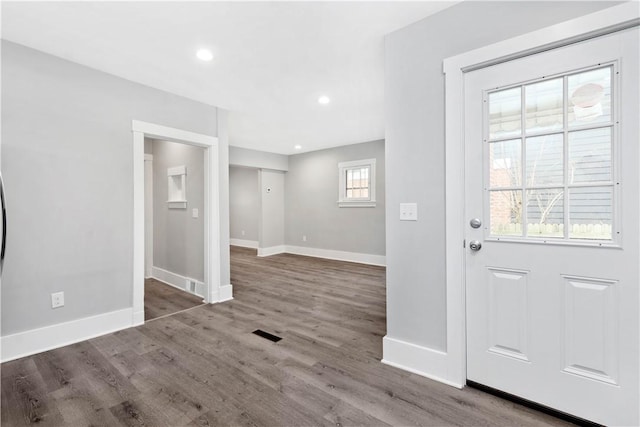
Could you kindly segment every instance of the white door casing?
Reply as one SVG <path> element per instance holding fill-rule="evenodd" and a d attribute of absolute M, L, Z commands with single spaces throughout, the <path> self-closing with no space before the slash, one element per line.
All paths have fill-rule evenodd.
<path fill-rule="evenodd" d="M 133 160 L 133 326 L 144 324 L 145 227 L 144 208 L 144 138 L 147 137 L 188 144 L 204 148 L 205 152 L 205 210 L 206 214 L 205 218 L 204 267 L 205 303 L 212 303 L 220 302 L 232 299 L 232 290 L 231 285 L 223 285 L 221 278 L 220 217 L 220 182 L 218 173 L 219 157 L 219 146 L 217 138 L 192 132 L 136 120 L 132 120 L 133 145 L 132 150 Z"/>
<path fill-rule="evenodd" d="M 595 422 L 611 425 L 638 425 L 640 323 L 638 318 L 639 210 L 640 177 L 638 173 L 639 143 L 638 120 L 638 28 L 615 33 L 470 72 L 465 75 L 465 233 L 467 241 L 477 240 L 483 245 L 480 251 L 466 249 L 467 351 L 467 378 L 474 381 Z M 521 136 L 517 130 L 503 142 L 490 142 L 487 110 L 491 94 L 501 94 L 511 86 L 518 94 L 541 85 L 564 84 L 564 128 L 542 137 Z M 592 68 L 608 71 L 611 66 L 614 91 L 611 96 L 614 115 L 611 126 L 578 132 L 566 127 L 571 106 L 568 102 L 567 82 L 586 74 L 571 74 Z M 568 167 L 570 161 L 569 142 L 592 132 L 607 132 L 613 128 L 613 171 L 609 183 L 573 188 Z M 572 230 L 568 214 L 578 218 L 580 204 L 598 204 L 592 200 L 604 193 L 613 195 L 613 239 L 581 235 L 578 228 Z M 555 225 L 528 227 L 525 221 L 517 231 L 517 218 L 507 231 L 490 222 L 490 210 L 498 224 L 508 194 L 511 215 L 521 219 L 523 213 L 543 222 L 556 214 Z M 521 190 L 496 190 L 510 185 L 498 182 L 505 168 L 517 173 Z M 535 149 L 545 143 L 548 154 L 555 139 L 557 160 L 543 159 Z M 510 159 L 497 157 L 500 149 L 507 145 L 521 150 Z M 468 221 L 476 216 L 484 224 L 475 230 Z M 515 109 L 527 109 L 521 96 Z M 553 163 L 542 177 L 543 162 Z M 509 123 L 526 126 L 528 118 Z M 494 156 L 489 159 L 490 146 Z"/>
<path fill-rule="evenodd" d="M 151 277 L 153 264 L 153 235 L 154 237 L 153 223 L 153 155 L 149 154 L 144 154 L 144 166 L 145 180 L 144 184 L 145 200 L 144 204 L 145 214 L 145 278 Z"/>

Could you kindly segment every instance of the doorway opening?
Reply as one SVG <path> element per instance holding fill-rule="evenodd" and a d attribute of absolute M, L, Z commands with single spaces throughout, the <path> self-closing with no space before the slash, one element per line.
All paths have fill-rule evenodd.
<path fill-rule="evenodd" d="M 146 321 L 172 314 L 201 305 L 204 299 L 204 219 L 208 213 L 204 205 L 204 148 L 196 146 L 157 139 L 144 138 L 145 192 L 145 279 L 144 308 Z"/>
<path fill-rule="evenodd" d="M 145 154 L 144 146 L 145 138 L 183 144 L 202 149 L 204 153 L 203 176 L 204 180 L 203 213 L 203 272 L 201 288 L 203 303 L 221 302 L 232 298 L 231 286 L 221 286 L 220 275 L 220 220 L 219 216 L 220 194 L 220 186 L 217 169 L 219 162 L 219 147 L 217 138 L 165 126 L 133 120 L 132 124 L 133 142 L 133 176 L 134 180 L 133 193 L 133 226 L 134 230 L 133 249 L 133 326 L 143 324 L 145 320 L 144 306 L 145 280 L 146 275 L 145 266 L 146 253 L 145 248 Z M 182 209 L 189 202 L 180 197 L 185 189 L 184 170 L 177 167 L 166 171 L 167 175 L 165 183 L 169 194 L 166 203 Z M 191 215 L 196 213 L 188 209 Z"/>

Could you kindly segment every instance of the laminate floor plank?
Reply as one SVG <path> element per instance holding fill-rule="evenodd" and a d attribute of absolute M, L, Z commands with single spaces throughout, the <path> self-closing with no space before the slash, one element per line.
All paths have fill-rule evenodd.
<path fill-rule="evenodd" d="M 568 424 L 553 417 L 471 388 L 461 390 L 382 364 L 382 338 L 386 333 L 385 268 L 285 254 L 259 258 L 255 250 L 231 247 L 231 281 L 234 286 L 234 300 L 219 304 L 202 306 L 199 298 L 160 283 L 147 283 L 145 309 L 150 323 L 3 364 L 2 377 L 1 421 L 3 426 L 45 425 L 50 426 L 323 426 L 374 426 L 397 425 L 452 426 L 557 426 Z M 275 343 L 251 333 L 258 328 L 283 338 Z"/>
<path fill-rule="evenodd" d="M 203 304 L 202 298 L 184 291 L 175 288 L 169 285 L 152 278 L 147 278 L 145 282 L 144 308 L 146 321 L 178 312 L 186 309 L 195 307 Z"/>

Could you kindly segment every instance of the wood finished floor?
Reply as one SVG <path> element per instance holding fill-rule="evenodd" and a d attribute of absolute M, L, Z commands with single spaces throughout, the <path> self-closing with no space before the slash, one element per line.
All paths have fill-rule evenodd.
<path fill-rule="evenodd" d="M 235 300 L 226 303 L 200 306 L 132 328 L 2 365 L 1 426 L 43 425 L 48 426 L 211 426 L 420 425 L 517 426 L 566 425 L 563 421 L 473 389 L 459 390 L 380 363 L 382 338 L 385 333 L 385 268 L 281 254 L 266 258 L 256 258 L 255 250 L 232 248 L 232 280 Z M 250 333 L 259 328 L 284 338 L 276 344 Z"/>
<path fill-rule="evenodd" d="M 152 278 L 145 280 L 144 312 L 146 321 L 168 315 L 203 304 L 202 298 L 185 292 Z"/>

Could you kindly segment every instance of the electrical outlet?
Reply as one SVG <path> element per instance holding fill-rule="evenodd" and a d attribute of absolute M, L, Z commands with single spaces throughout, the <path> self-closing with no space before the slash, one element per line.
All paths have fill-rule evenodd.
<path fill-rule="evenodd" d="M 244 236 L 245 236 L 245 230 L 241 230 L 241 235 Z"/>
<path fill-rule="evenodd" d="M 302 236 L 302 241 L 305 242 L 307 241 L 307 236 L 305 235 Z"/>
<path fill-rule="evenodd" d="M 59 292 L 55 293 L 51 293 L 51 300 L 52 308 L 58 308 L 64 306 L 64 292 Z"/>

